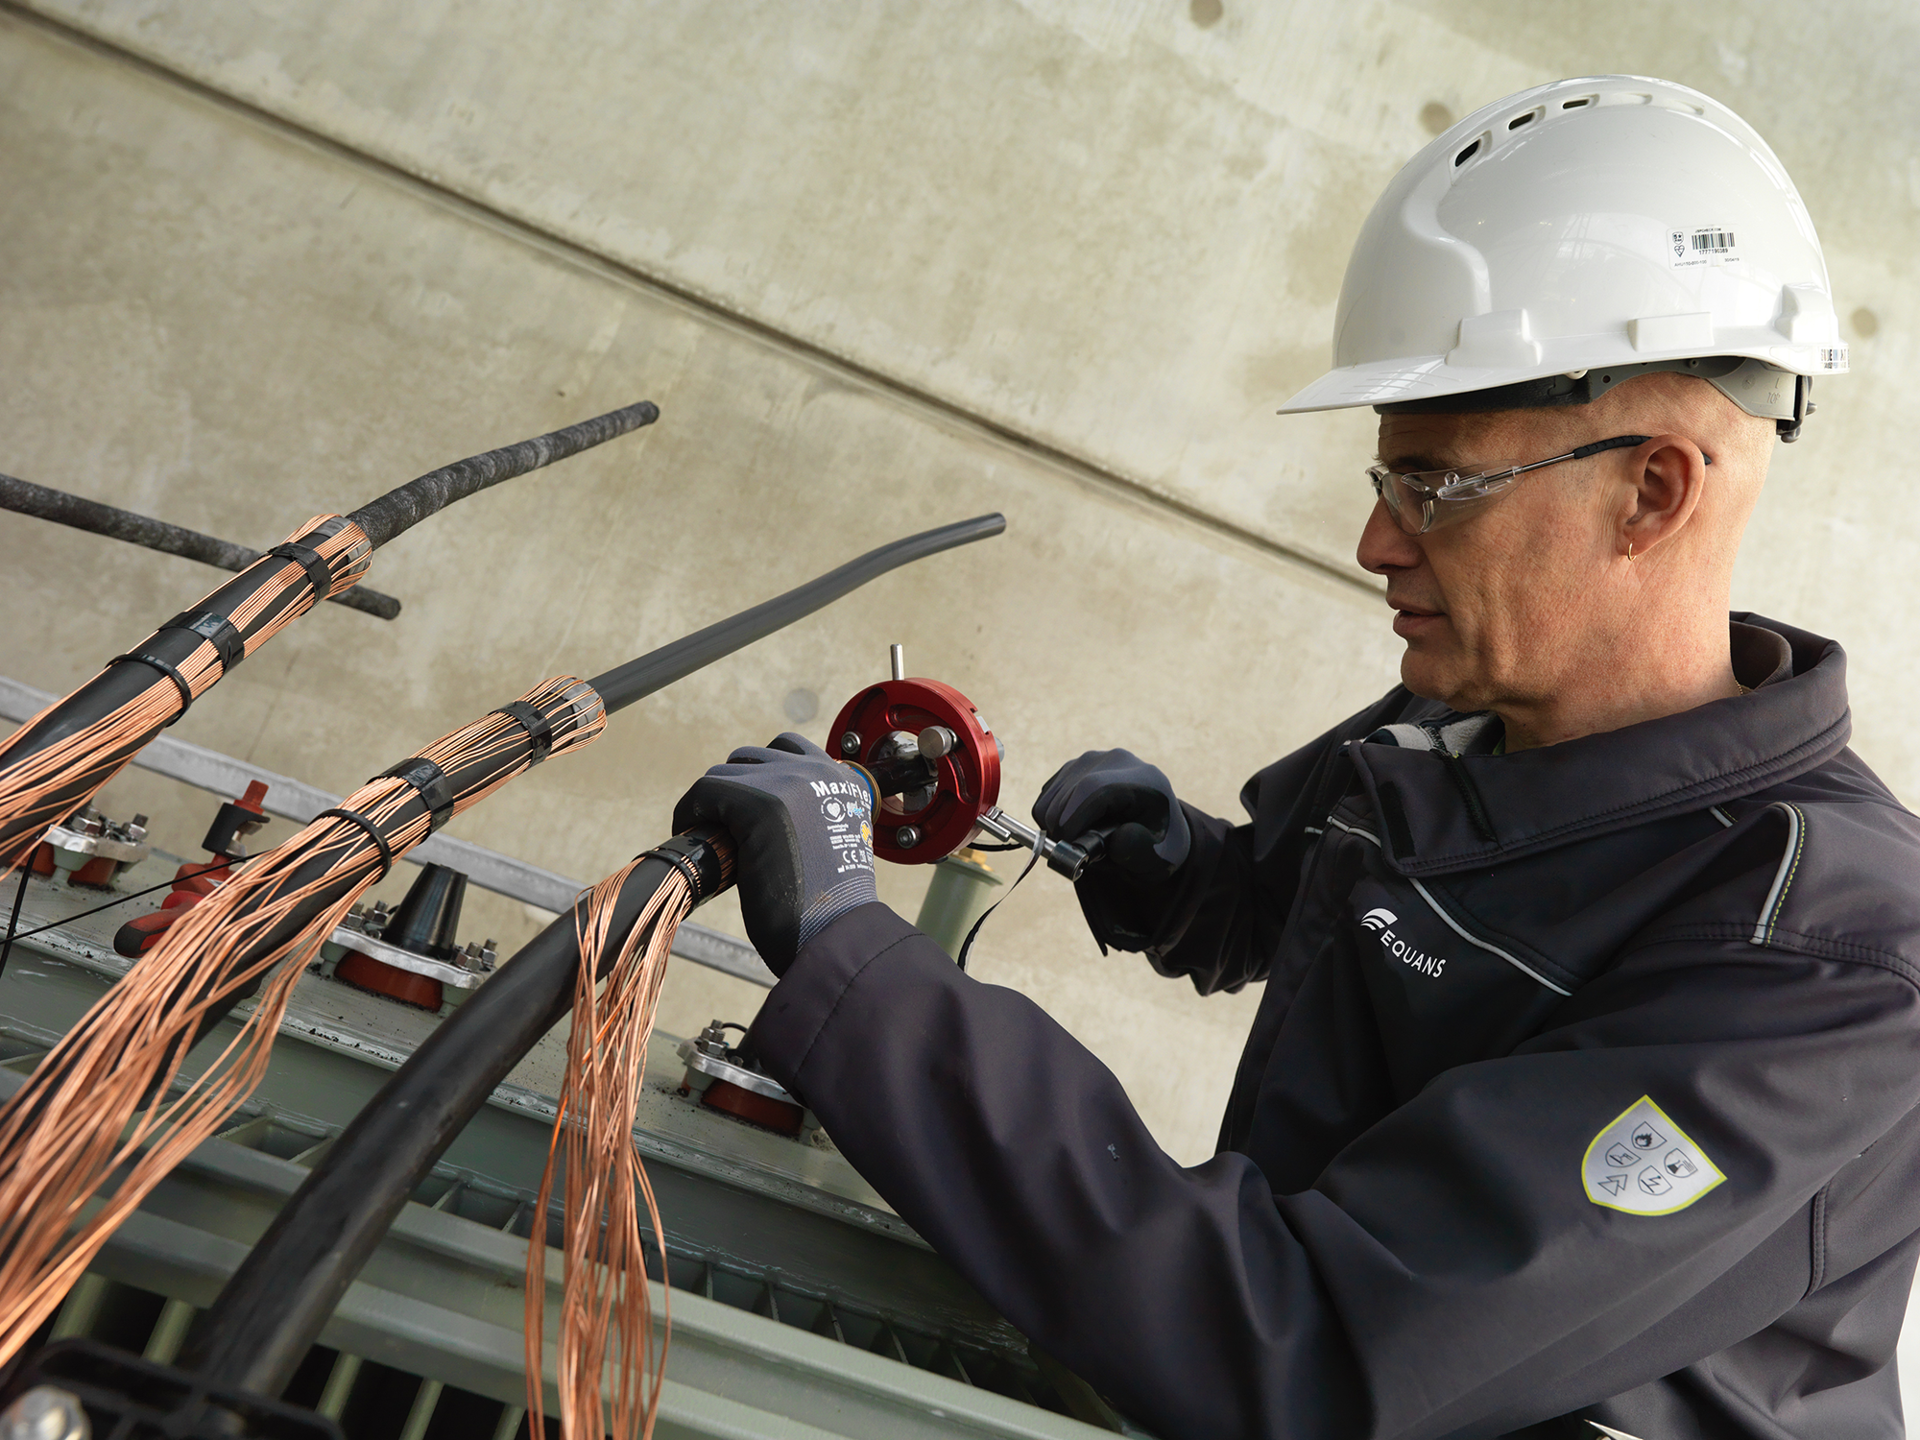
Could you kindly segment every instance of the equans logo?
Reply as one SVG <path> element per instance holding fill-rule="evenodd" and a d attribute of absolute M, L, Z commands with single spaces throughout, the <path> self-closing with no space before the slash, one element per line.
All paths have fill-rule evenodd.
<path fill-rule="evenodd" d="M 1397 936 L 1391 927 L 1398 923 L 1398 916 L 1381 906 L 1368 911 L 1360 920 L 1362 928 L 1378 935 L 1382 948 L 1388 955 L 1415 970 L 1432 977 L 1440 976 L 1446 963 L 1445 957 L 1436 957 L 1419 950 Z"/>

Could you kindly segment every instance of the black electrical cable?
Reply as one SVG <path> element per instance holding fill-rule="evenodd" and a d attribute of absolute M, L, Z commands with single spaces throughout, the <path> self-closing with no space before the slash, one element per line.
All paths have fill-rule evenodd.
<path fill-rule="evenodd" d="M 419 1184 L 500 1082 L 571 1007 L 579 959 L 575 910 L 560 916 L 505 963 L 439 1026 L 339 1135 L 190 1332 L 176 1364 L 208 1381 L 271 1397 L 283 1390 L 348 1287 Z M 604 953 L 610 966 L 642 908 L 676 867 L 651 857 L 635 868 L 620 892 Z M 535 1216 L 532 1243 L 543 1243 L 544 1216 Z"/>
<path fill-rule="evenodd" d="M 560 916 L 511 959 L 439 1026 L 343 1131 L 188 1334 L 178 1364 L 216 1384 L 274 1397 L 284 1388 L 357 1273 L 434 1163 L 509 1071 L 569 1009 L 579 959 L 575 913 Z M 784 626 L 898 566 L 1005 531 L 1004 516 L 993 514 L 924 532 L 878 548 L 808 583 L 589 681 L 610 713 Z M 623 885 L 605 953 L 614 957 L 635 916 L 673 868 L 666 860 L 648 858 Z M 534 1217 L 536 1242 L 545 1217 Z"/>
<path fill-rule="evenodd" d="M 654 422 L 660 413 L 652 402 L 644 401 L 533 438 L 467 458 L 420 476 L 363 506 L 348 517 L 362 529 L 376 550 L 407 530 L 451 504 L 484 489 L 552 463 Z"/>
<path fill-rule="evenodd" d="M 93 500 L 0 474 L 0 508 L 196 561 L 237 573 L 258 561 L 266 553 Z M 391 621 L 401 612 L 400 600 L 360 586 L 329 598 L 333 602 Z"/>
<path fill-rule="evenodd" d="M 593 678 L 589 683 L 601 696 L 610 714 L 805 616 L 891 570 L 940 552 L 1003 533 L 1007 522 L 997 512 L 929 530 L 877 548 L 801 586 Z"/>
<path fill-rule="evenodd" d="M 660 412 L 652 402 L 642 401 L 552 432 L 465 459 L 415 478 L 355 511 L 350 518 L 376 549 L 451 504 L 472 494 L 654 422 Z M 70 736 L 87 731 L 141 698 L 155 683 L 153 670 L 184 665 L 209 637 L 198 630 L 175 628 L 171 621 L 142 642 L 134 653 L 147 664 L 108 664 L 102 672 L 55 703 L 8 738 L 0 774 L 17 778 L 36 756 Z M 130 759 L 161 727 L 157 724 L 105 743 L 63 769 L 54 782 L 39 784 L 0 815 L 0 856 L 14 857 L 24 840 L 58 816 L 72 812 Z M 218 588 L 189 613 L 232 620 L 287 563 L 270 551 L 265 558 Z M 287 608 L 308 596 L 311 584 L 285 590 L 249 620 L 247 635 L 267 634 L 287 620 Z M 348 527 L 340 517 L 323 522 L 329 536 L 336 537 Z"/>

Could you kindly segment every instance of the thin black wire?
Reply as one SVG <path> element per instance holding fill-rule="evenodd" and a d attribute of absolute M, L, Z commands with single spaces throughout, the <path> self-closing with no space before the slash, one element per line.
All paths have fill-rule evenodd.
<path fill-rule="evenodd" d="M 6 943 L 8 950 L 15 939 L 24 939 L 115 907 L 127 901 L 174 886 L 181 880 L 203 875 L 228 865 L 229 861 L 221 860 L 184 875 L 180 875 L 141 890 L 121 895 L 103 904 L 17 934 L 10 928 Z M 25 893 L 27 862 L 23 862 L 21 887 L 15 903 L 13 919 L 17 922 L 20 905 Z M 4 969 L 4 955 L 0 952 L 0 970 Z"/>
<path fill-rule="evenodd" d="M 981 852 L 1008 852 L 1017 850 L 1024 851 L 1030 848 L 1027 844 L 1020 842 L 1013 842 L 993 844 L 984 844 L 976 842 L 965 848 Z"/>
<path fill-rule="evenodd" d="M 1034 868 L 1042 857 L 1044 836 L 1037 832 L 1027 863 L 1003 896 L 981 914 L 968 933 L 956 958 L 957 967 L 964 973 L 973 943 L 987 920 L 1013 892 Z M 1022 846 L 1008 848 L 1028 848 Z"/>
<path fill-rule="evenodd" d="M 0 943 L 0 975 L 3 975 L 13 942 L 16 937 L 17 926 L 26 891 L 31 859 L 24 859 L 21 863 L 21 877 L 12 910 L 7 933 L 4 943 Z"/>

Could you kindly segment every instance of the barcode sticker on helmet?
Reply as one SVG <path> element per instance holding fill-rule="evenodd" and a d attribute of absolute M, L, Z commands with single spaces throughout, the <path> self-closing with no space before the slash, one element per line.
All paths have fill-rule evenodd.
<path fill-rule="evenodd" d="M 1669 251 L 1673 268 L 1683 268 L 1722 264 L 1740 259 L 1735 232 L 1719 225 L 1690 229 L 1676 229 L 1670 232 Z"/>

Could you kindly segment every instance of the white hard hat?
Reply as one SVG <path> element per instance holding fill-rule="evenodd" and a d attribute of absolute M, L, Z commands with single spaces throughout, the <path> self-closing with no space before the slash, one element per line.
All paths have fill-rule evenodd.
<path fill-rule="evenodd" d="M 1335 317 L 1334 368 L 1289 400 L 1281 413 L 1371 405 L 1387 409 L 1467 411 L 1584 403 L 1635 373 L 1675 369 L 1707 377 L 1747 412 L 1776 419 L 1783 439 L 1795 438 L 1814 376 L 1848 370 L 1822 251 L 1808 212 L 1781 164 L 1763 139 L 1733 112 L 1698 91 L 1656 78 L 1606 76 L 1565 80 L 1521 92 L 1464 118 L 1405 165 L 1370 212 L 1350 258 Z"/>

